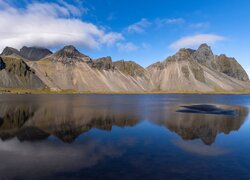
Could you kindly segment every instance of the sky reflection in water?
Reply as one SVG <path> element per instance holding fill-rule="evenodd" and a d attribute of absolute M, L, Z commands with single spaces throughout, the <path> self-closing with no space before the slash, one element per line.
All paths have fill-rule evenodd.
<path fill-rule="evenodd" d="M 224 179 L 237 178 L 242 179 L 250 177 L 250 157 L 248 153 L 250 149 L 249 123 L 248 119 L 250 96 L 202 95 L 50 95 L 46 96 L 42 95 L 1 95 L 0 100 L 1 104 L 0 115 L 0 161 L 0 176 L 8 178 L 36 178 L 40 179 L 60 177 L 64 178 L 109 179 L 164 179 L 168 178 L 191 179 L 201 178 L 205 179 L 218 178 Z M 199 113 L 185 112 L 177 112 L 185 107 L 192 107 L 202 105 Z M 209 105 L 216 113 L 206 113 L 203 105 Z M 218 114 L 218 108 L 222 113 Z M 236 112 L 232 114 L 227 112 Z"/>

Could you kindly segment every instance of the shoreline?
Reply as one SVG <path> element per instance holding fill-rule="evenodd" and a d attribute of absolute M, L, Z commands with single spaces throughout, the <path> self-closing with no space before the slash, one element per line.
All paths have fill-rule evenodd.
<path fill-rule="evenodd" d="M 42 89 L 44 90 L 38 89 L 25 89 L 7 88 L 0 88 L 0 93 L 1 95 L 6 94 L 21 94 L 19 95 L 26 94 L 35 94 L 40 95 L 38 94 L 45 95 L 58 95 L 56 94 L 69 95 L 77 94 L 88 95 L 86 94 L 93 95 L 97 94 L 100 95 L 135 95 L 158 94 L 183 94 L 183 95 L 187 94 L 208 95 L 250 95 L 250 90 L 248 91 L 218 91 L 210 92 L 190 91 L 161 91 L 141 92 L 98 92 L 82 91 L 68 90 L 56 91 L 52 91 L 48 89 Z"/>

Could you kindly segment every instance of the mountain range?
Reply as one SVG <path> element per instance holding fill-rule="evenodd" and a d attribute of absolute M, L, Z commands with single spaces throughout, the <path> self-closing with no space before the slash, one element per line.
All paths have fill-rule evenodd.
<path fill-rule="evenodd" d="M 189 49 L 181 49 L 175 54 L 167 58 L 163 61 L 155 63 L 145 68 L 132 61 L 127 61 L 121 60 L 113 62 L 110 56 L 94 59 L 81 53 L 73 46 L 66 46 L 54 53 L 47 49 L 36 47 L 24 47 L 19 50 L 10 47 L 6 47 L 0 55 L 0 87 L 6 89 L 26 89 L 58 91 L 72 90 L 78 92 L 109 93 L 133 93 L 156 92 L 214 92 L 245 92 L 250 90 L 250 82 L 247 73 L 235 58 L 228 57 L 224 54 L 220 55 L 214 55 L 210 47 L 206 44 L 202 44 L 197 50 Z"/>

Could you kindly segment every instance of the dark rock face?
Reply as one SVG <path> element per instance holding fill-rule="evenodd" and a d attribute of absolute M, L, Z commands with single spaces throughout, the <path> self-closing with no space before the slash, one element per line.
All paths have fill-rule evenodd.
<path fill-rule="evenodd" d="M 40 80 L 32 69 L 27 65 L 25 61 L 19 58 L 14 57 L 10 57 L 6 56 L 8 57 L 2 57 L 2 67 L 4 67 L 0 72 L 0 87 L 13 88 L 38 88 L 40 89 L 45 87 L 44 83 Z"/>
<path fill-rule="evenodd" d="M 21 56 L 29 60 L 39 60 L 47 56 L 48 55 L 52 54 L 53 53 L 49 50 L 44 48 L 32 47 L 28 47 L 24 46 L 24 47 L 20 49 L 20 52 Z"/>
<path fill-rule="evenodd" d="M 144 76 L 145 72 L 145 69 L 139 65 L 132 61 L 126 61 L 122 60 L 120 61 L 114 62 L 115 67 L 125 74 L 127 74 L 133 76 L 140 76 L 140 77 Z"/>
<path fill-rule="evenodd" d="M 6 66 L 5 62 L 3 61 L 1 57 L 0 58 L 0 70 L 4 69 Z"/>
<path fill-rule="evenodd" d="M 74 46 L 70 45 L 68 46 L 66 46 L 62 49 L 51 55 L 50 58 L 54 61 L 58 61 L 64 63 L 70 63 L 70 64 L 77 61 L 88 62 L 92 61 L 91 58 L 79 52 Z"/>
<path fill-rule="evenodd" d="M 191 62 L 191 66 L 190 68 L 196 80 L 197 80 L 201 82 L 205 83 L 205 78 L 203 69 L 201 68 L 199 64 L 193 61 Z"/>
<path fill-rule="evenodd" d="M 1 54 L 2 56 L 15 55 L 20 55 L 20 52 L 16 49 L 10 47 L 6 47 Z"/>
<path fill-rule="evenodd" d="M 190 51 L 187 49 L 181 48 L 183 49 L 181 49 L 174 55 L 167 59 L 167 61 L 191 61 L 192 59 L 192 57 Z"/>
<path fill-rule="evenodd" d="M 99 70 L 114 70 L 115 66 L 113 64 L 112 60 L 110 56 L 106 57 L 103 57 L 95 60 L 90 63 L 90 66 L 93 68 L 97 68 Z"/>
<path fill-rule="evenodd" d="M 234 58 L 230 58 L 225 55 L 222 55 L 218 56 L 214 55 L 210 47 L 206 44 L 202 44 L 196 51 L 191 49 L 180 49 L 175 55 L 168 57 L 165 61 L 156 63 L 150 66 L 149 68 L 156 67 L 160 70 L 164 69 L 164 67 L 166 67 L 168 63 L 172 62 L 183 61 L 188 61 L 191 63 L 191 67 L 190 67 L 194 74 L 196 79 L 202 82 L 205 82 L 205 78 L 201 68 L 199 65 L 203 65 L 213 70 L 215 70 L 225 74 L 236 79 L 243 81 L 247 81 L 250 79 L 249 78 L 246 72 L 243 68 Z M 188 77 L 188 73 L 187 68 L 182 68 L 182 72 Z M 198 62 L 198 65 L 197 63 L 194 62 Z"/>
<path fill-rule="evenodd" d="M 214 60 L 214 55 L 211 49 L 211 47 L 206 44 L 202 44 L 197 50 L 192 53 L 192 55 L 194 59 L 195 60 L 202 64 L 207 65 L 209 65 L 211 62 L 212 61 Z"/>
<path fill-rule="evenodd" d="M 216 56 L 214 61 L 212 61 L 212 67 L 216 70 L 225 74 L 231 77 L 244 81 L 248 81 L 249 79 L 249 78 L 246 72 L 243 68 L 235 59 L 236 58 L 230 58 L 225 55 L 219 55 L 221 56 Z"/>

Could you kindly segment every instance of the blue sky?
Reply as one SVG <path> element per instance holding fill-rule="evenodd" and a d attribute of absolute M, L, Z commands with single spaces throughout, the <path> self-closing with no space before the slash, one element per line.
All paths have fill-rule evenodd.
<path fill-rule="evenodd" d="M 250 37 L 249 33 L 250 27 L 250 0 L 244 0 L 239 1 L 233 0 L 147 0 L 143 1 L 139 0 L 128 0 L 124 1 L 112 0 L 46 0 L 39 1 L 31 0 L 0 0 L 0 40 L 0 50 L 5 46 L 12 46 L 18 48 L 24 45 L 31 46 L 45 46 L 55 50 L 67 44 L 75 45 L 80 51 L 94 58 L 111 55 L 114 61 L 122 59 L 134 61 L 145 67 L 156 61 L 163 60 L 168 56 L 176 52 L 179 48 L 184 47 L 197 48 L 200 43 L 208 43 L 216 54 L 224 53 L 237 59 L 245 68 L 250 70 L 250 47 L 249 49 Z"/>

